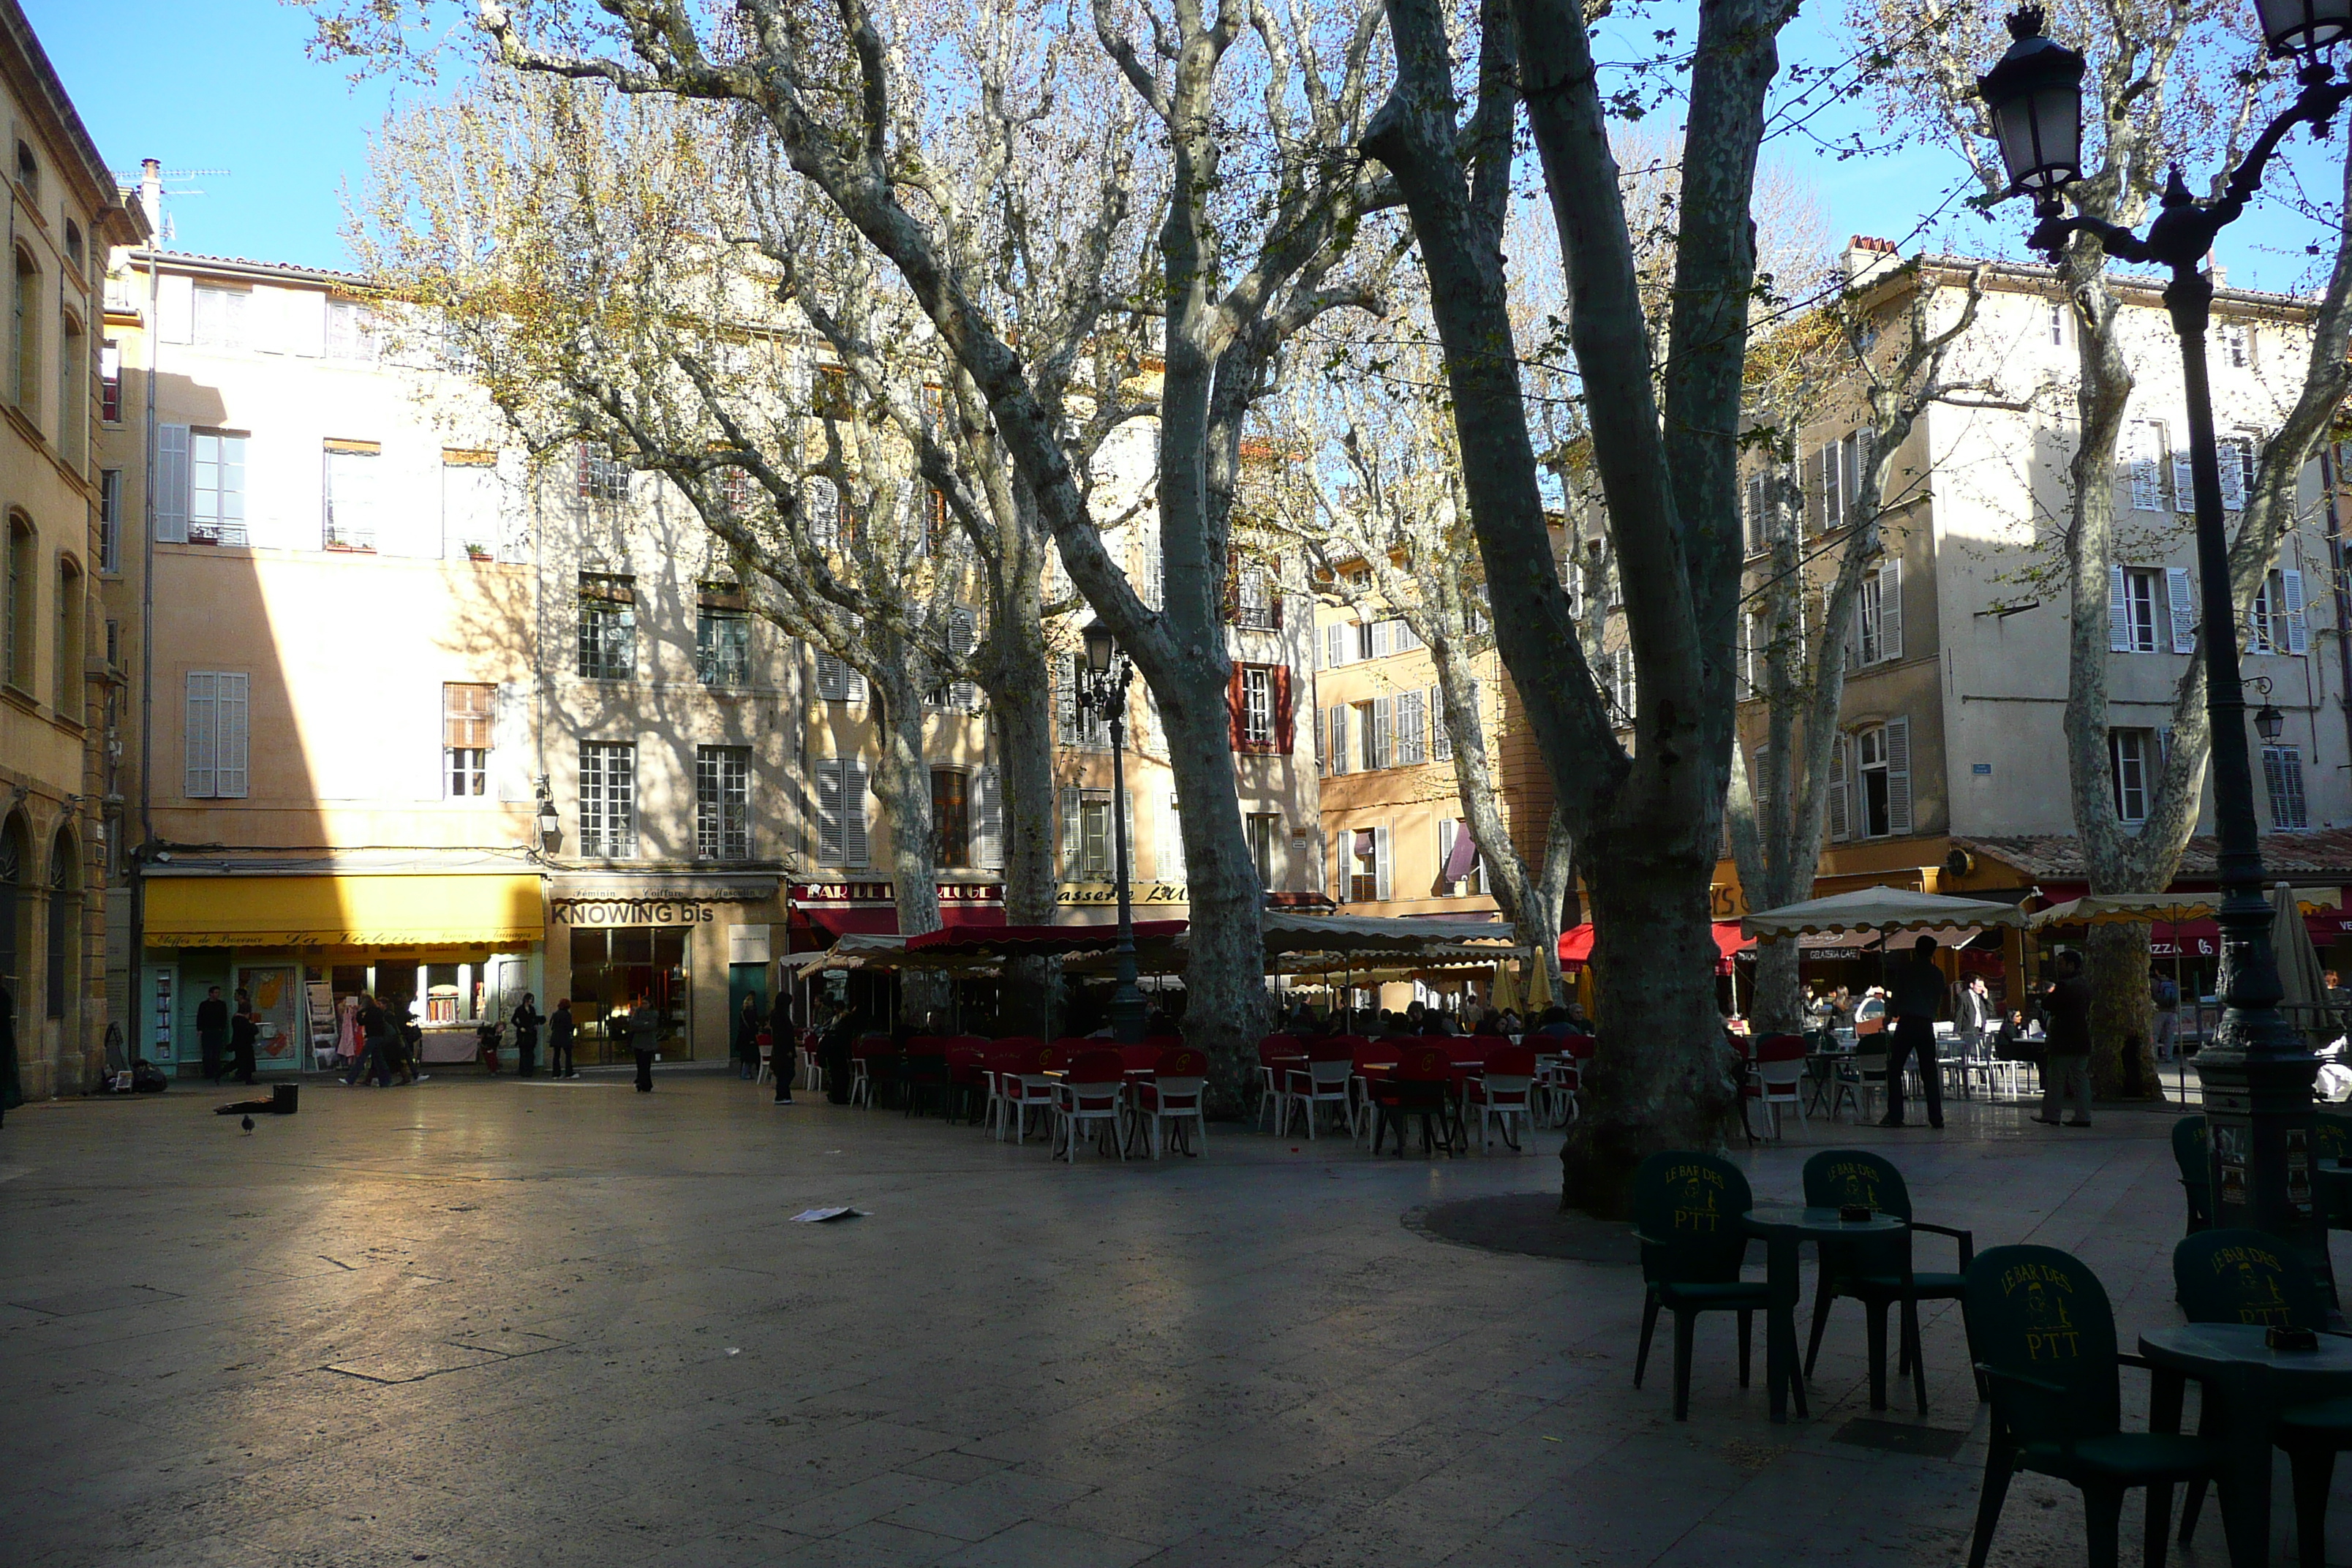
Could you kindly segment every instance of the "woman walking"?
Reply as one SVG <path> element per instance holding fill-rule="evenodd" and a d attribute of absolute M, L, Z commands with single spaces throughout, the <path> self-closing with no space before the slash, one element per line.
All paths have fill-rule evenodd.
<path fill-rule="evenodd" d="M 734 1054 L 737 1059 L 740 1078 L 755 1080 L 759 1070 L 759 1039 L 763 1021 L 758 993 L 746 993 L 737 1019 L 734 1040 Z"/>
<path fill-rule="evenodd" d="M 544 1018 L 536 1009 L 532 994 L 525 992 L 509 1019 L 515 1032 L 519 1078 L 528 1079 L 534 1076 L 539 1028 Z"/>
<path fill-rule="evenodd" d="M 628 1036 L 636 1068 L 635 1089 L 641 1093 L 651 1092 L 654 1087 L 651 1068 L 656 1053 L 660 1021 L 650 993 L 637 996 L 627 1022 Z"/>

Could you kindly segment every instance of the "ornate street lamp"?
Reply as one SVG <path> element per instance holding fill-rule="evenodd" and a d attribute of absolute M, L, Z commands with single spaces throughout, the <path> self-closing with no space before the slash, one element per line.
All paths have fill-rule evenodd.
<path fill-rule="evenodd" d="M 2282 996 L 2257 830 L 2205 343 L 2214 284 L 2200 268 L 2220 230 L 2240 216 L 2288 132 L 2305 123 L 2320 135 L 2352 91 L 2315 52 L 2352 31 L 2352 0 L 2257 0 L 2265 37 L 2273 55 L 2302 59 L 2297 99 L 2252 142 L 2220 199 L 2196 203 L 2175 165 L 2147 238 L 2092 216 L 2062 216 L 2061 191 L 2079 175 L 2082 57 L 2042 37 L 2040 8 L 2023 8 L 2008 24 L 2016 42 L 1978 87 L 1990 111 L 2012 193 L 2032 195 L 2039 221 L 2027 242 L 2058 267 L 2072 236 L 2087 231 L 2119 260 L 2166 265 L 2172 275 L 2164 295 L 2181 350 L 2189 431 L 2221 890 L 2221 1020 L 2213 1039 L 2194 1058 L 2203 1085 L 2215 1226 L 2251 1226 L 2284 1237 L 2331 1280 L 2325 1227 L 2313 1202 L 2311 1089 L 2318 1064 L 2278 1006 Z M 2284 717 L 2268 705 L 2256 721 L 2266 740 L 2276 733 Z"/>
<path fill-rule="evenodd" d="M 1109 627 L 1097 617 L 1083 632 L 1087 676 L 1077 696 L 1082 707 L 1108 721 L 1112 745 L 1114 773 L 1112 820 L 1117 909 L 1116 986 L 1110 1010 L 1114 1038 L 1124 1045 L 1142 1042 L 1149 1011 L 1139 989 L 1129 889 L 1123 754 L 1126 700 L 1132 672 Z"/>

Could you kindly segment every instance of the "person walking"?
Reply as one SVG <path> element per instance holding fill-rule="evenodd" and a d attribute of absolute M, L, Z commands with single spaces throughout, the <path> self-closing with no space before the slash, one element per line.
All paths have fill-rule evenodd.
<path fill-rule="evenodd" d="M 740 1079 L 755 1080 L 759 1070 L 759 1039 L 763 1020 L 759 995 L 754 992 L 746 992 L 737 1020 L 732 1051 L 737 1060 Z"/>
<path fill-rule="evenodd" d="M 660 1021 L 649 993 L 640 994 L 635 1001 L 627 1021 L 628 1037 L 635 1062 L 635 1089 L 641 1093 L 651 1092 L 654 1087 L 651 1068 L 656 1052 Z"/>
<path fill-rule="evenodd" d="M 821 1040 L 819 1049 L 824 1091 L 829 1103 L 845 1106 L 849 1102 L 851 1084 L 850 1053 L 862 1022 L 862 1016 L 854 1008 L 845 1008 L 835 1020 Z"/>
<path fill-rule="evenodd" d="M 230 1015 L 228 1005 L 222 998 L 218 985 L 208 986 L 205 999 L 198 1004 L 195 1021 L 204 1076 L 216 1084 L 224 1070 L 224 1054 L 230 1036 Z"/>
<path fill-rule="evenodd" d="M 776 1085 L 773 1103 L 789 1106 L 793 1103 L 793 1085 L 798 1065 L 800 1035 L 792 1006 L 788 1003 L 778 1006 L 769 1016 L 768 1025 L 771 1050 L 771 1063 Z"/>
<path fill-rule="evenodd" d="M 256 1046 L 258 1024 L 246 994 L 239 991 L 239 1006 L 232 1016 L 230 1030 L 231 1072 L 238 1083 L 250 1086 L 256 1082 Z"/>
<path fill-rule="evenodd" d="M 2089 1019 L 2092 998 L 2088 982 L 2083 978 L 2081 954 L 2071 951 L 2059 954 L 2056 977 L 2043 992 L 2048 1027 L 2044 1050 L 2042 1104 L 2034 1121 L 2053 1126 L 2061 1124 L 2058 1113 L 2062 1098 L 2074 1100 L 2078 1113 L 2064 1125 L 2087 1128 L 2092 1125 L 2088 1064 L 2092 1045 Z"/>
<path fill-rule="evenodd" d="M 519 1078 L 528 1079 L 534 1076 L 540 1026 L 545 1018 L 536 1009 L 532 994 L 525 992 L 508 1020 L 515 1032 Z"/>
<path fill-rule="evenodd" d="M 2156 1054 L 2158 1060 L 2170 1060 L 2174 1053 L 2180 994 L 2178 985 L 2170 975 L 2159 970 L 2151 970 L 2151 1001 L 2154 1011 L 2154 1037 Z"/>
<path fill-rule="evenodd" d="M 342 1080 L 347 1086 L 373 1078 L 380 1088 L 389 1083 L 390 1017 L 373 994 L 363 993 L 358 998 L 356 1023 L 360 1037 L 360 1048 L 350 1075 Z"/>
<path fill-rule="evenodd" d="M 1905 1125 L 1904 1076 L 1907 1060 L 1916 1060 L 1926 1100 L 1928 1126 L 1942 1129 L 1941 1068 L 1936 1047 L 1935 1025 L 1946 1009 L 1950 984 L 1933 960 L 1939 943 L 1931 936 L 1921 936 L 1915 944 L 1910 961 L 1893 971 L 1886 1008 L 1893 1021 L 1886 1068 L 1887 1113 L 1878 1125 L 1895 1128 Z"/>
<path fill-rule="evenodd" d="M 551 1076 L 560 1079 L 572 1079 L 578 1076 L 573 1065 L 573 1045 L 576 1026 L 570 998 L 560 998 L 549 1021 L 549 1034 Z"/>

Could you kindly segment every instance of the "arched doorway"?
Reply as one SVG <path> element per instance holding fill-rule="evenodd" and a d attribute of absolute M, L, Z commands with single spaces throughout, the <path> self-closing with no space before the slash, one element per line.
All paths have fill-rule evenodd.
<path fill-rule="evenodd" d="M 48 903 L 46 939 L 44 989 L 47 1016 L 64 1025 L 59 1046 L 79 1046 L 72 1026 L 79 1013 L 75 1004 L 80 956 L 81 882 L 78 843 L 69 828 L 61 826 L 53 841 L 47 881 Z"/>

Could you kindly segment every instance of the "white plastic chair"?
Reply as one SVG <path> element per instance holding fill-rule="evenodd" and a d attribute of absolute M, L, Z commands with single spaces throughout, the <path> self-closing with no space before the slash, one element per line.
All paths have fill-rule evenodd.
<path fill-rule="evenodd" d="M 768 1082 L 772 1077 L 772 1059 L 774 1046 L 772 1040 L 758 1047 L 758 1068 L 754 1080 L 755 1084 Z"/>
<path fill-rule="evenodd" d="M 1277 1132 L 1287 1132 L 1294 1103 L 1304 1110 L 1310 1142 L 1316 1139 L 1316 1107 L 1327 1105 L 1333 1107 L 1344 1125 L 1354 1125 L 1350 1081 L 1354 1065 L 1349 1057 L 1328 1060 L 1309 1061 L 1304 1070 L 1294 1067 L 1286 1070 Z"/>
<path fill-rule="evenodd" d="M 1515 1150 L 1524 1152 L 1524 1145 L 1511 1132 L 1515 1118 L 1521 1131 L 1531 1135 L 1533 1125 L 1533 1076 L 1502 1075 L 1488 1072 L 1467 1081 L 1464 1087 L 1466 1115 L 1475 1118 L 1479 1128 L 1478 1142 L 1481 1149 L 1491 1147 L 1495 1124 L 1501 1123 L 1505 1142 Z"/>
<path fill-rule="evenodd" d="M 1802 1094 L 1807 1064 L 1802 1056 L 1784 1060 L 1755 1062 L 1750 1068 L 1750 1081 L 1759 1092 L 1745 1099 L 1764 1110 L 1769 1130 L 1766 1136 L 1776 1141 L 1780 1137 L 1780 1106 L 1793 1106 L 1801 1122 L 1809 1120 Z"/>
<path fill-rule="evenodd" d="M 1018 1144 L 1024 1142 L 1030 1111 L 1034 1110 L 1050 1120 L 1055 1112 L 1056 1080 L 1045 1075 L 1014 1073 L 998 1074 L 1001 1091 L 999 1104 L 1002 1121 L 997 1135 L 1002 1141 L 1006 1125 L 1012 1130 L 1012 1140 Z"/>
<path fill-rule="evenodd" d="M 1135 1083 L 1131 1089 L 1134 1114 L 1148 1129 L 1151 1156 L 1155 1161 L 1162 1155 L 1166 1123 L 1187 1120 L 1192 1124 L 1195 1154 L 1205 1152 L 1204 1078 L 1158 1077 Z"/>
<path fill-rule="evenodd" d="M 1098 1141 L 1106 1128 L 1115 1147 L 1119 1144 L 1119 1122 L 1122 1113 L 1125 1084 L 1123 1079 L 1085 1083 L 1067 1079 L 1052 1081 L 1052 1104 L 1055 1127 L 1055 1142 L 1052 1156 L 1075 1163 L 1075 1152 L 1082 1129 L 1094 1125 Z M 1118 1157 L 1124 1162 L 1124 1147 L 1118 1147 Z"/>

